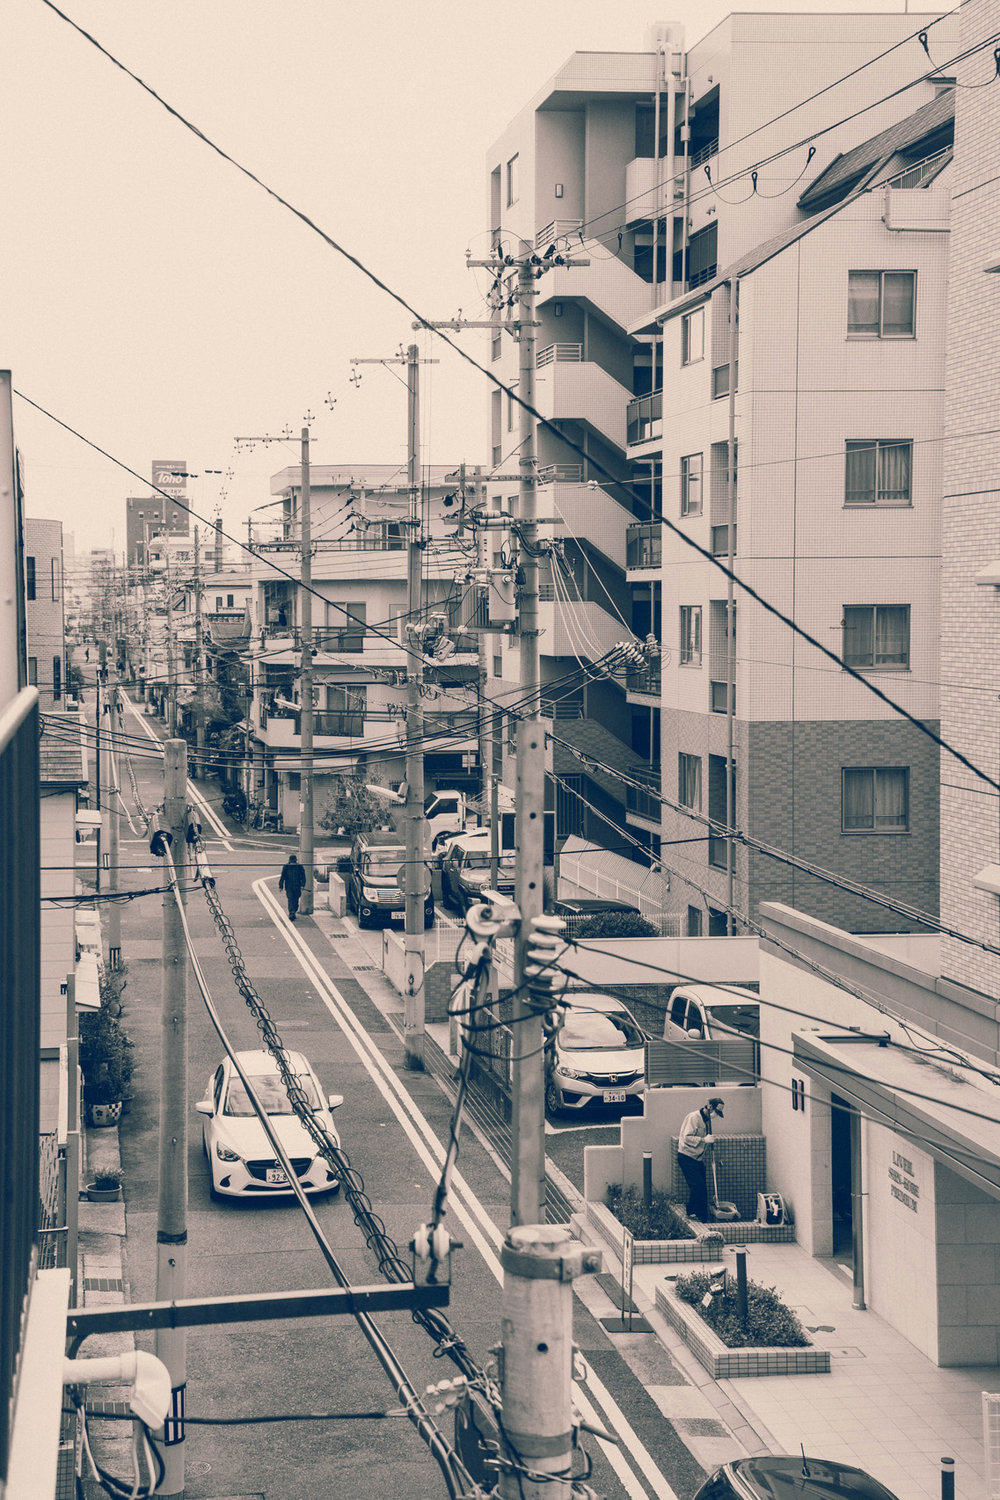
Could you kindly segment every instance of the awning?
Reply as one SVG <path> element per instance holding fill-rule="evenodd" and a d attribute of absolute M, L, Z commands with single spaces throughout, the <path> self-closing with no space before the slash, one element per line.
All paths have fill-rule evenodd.
<path fill-rule="evenodd" d="M 862 1114 L 894 1131 L 991 1196 L 1000 1200 L 1000 1087 L 977 1075 L 963 1078 L 961 1066 L 921 1060 L 903 1047 L 911 1045 L 903 1034 L 893 1044 L 896 1029 L 890 1020 L 885 1034 L 838 1030 L 827 1032 L 792 1033 L 794 1065 L 854 1105 Z"/>

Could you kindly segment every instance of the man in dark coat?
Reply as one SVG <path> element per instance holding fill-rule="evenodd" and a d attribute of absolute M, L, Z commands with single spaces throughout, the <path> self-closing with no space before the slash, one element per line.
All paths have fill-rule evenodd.
<path fill-rule="evenodd" d="M 685 1179 L 688 1189 L 687 1213 L 689 1218 L 707 1222 L 709 1217 L 705 1148 L 713 1143 L 712 1115 L 722 1117 L 724 1113 L 724 1099 L 714 1095 L 700 1109 L 692 1111 L 683 1119 L 678 1136 L 678 1165 Z"/>
<path fill-rule="evenodd" d="M 279 881 L 279 890 L 284 890 L 287 898 L 289 919 L 294 923 L 301 895 L 306 883 L 306 870 L 298 863 L 296 854 L 291 854 L 288 861 L 282 869 Z"/>

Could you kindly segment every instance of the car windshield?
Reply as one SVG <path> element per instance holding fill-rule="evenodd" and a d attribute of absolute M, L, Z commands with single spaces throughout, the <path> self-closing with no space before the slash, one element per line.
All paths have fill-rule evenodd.
<path fill-rule="evenodd" d="M 708 1009 L 708 1016 L 714 1022 L 759 1038 L 760 1025 L 759 1006 L 751 1003 L 713 1006 Z"/>
<path fill-rule="evenodd" d="M 580 1000 L 572 1003 L 564 1025 L 558 1035 L 558 1046 L 565 1051 L 612 1050 L 635 1049 L 643 1047 L 644 1039 L 641 1033 L 623 1012 L 588 1011 L 581 1008 L 587 1002 Z"/>
<path fill-rule="evenodd" d="M 365 874 L 371 878 L 392 879 L 396 877 L 405 857 L 405 850 L 393 847 L 374 851 L 365 856 L 362 867 Z"/>
<path fill-rule="evenodd" d="M 268 1115 L 291 1115 L 293 1110 L 280 1078 L 277 1074 L 248 1075 L 254 1091 Z M 248 1095 L 240 1079 L 234 1076 L 230 1084 L 223 1113 L 229 1116 L 240 1117 L 255 1116 L 255 1111 Z M 322 1106 L 312 1079 L 307 1075 L 298 1075 L 298 1082 L 304 1093 L 308 1106 L 314 1110 Z"/>
<path fill-rule="evenodd" d="M 464 864 L 464 869 L 488 869 L 491 865 L 491 856 L 488 850 L 469 852 Z M 498 867 L 500 871 L 512 874 L 515 870 L 516 860 L 512 857 L 498 858 Z"/>

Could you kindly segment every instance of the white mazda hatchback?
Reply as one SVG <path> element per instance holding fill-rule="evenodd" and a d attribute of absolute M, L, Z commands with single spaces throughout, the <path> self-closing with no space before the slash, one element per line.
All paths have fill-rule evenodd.
<path fill-rule="evenodd" d="M 210 1166 L 210 1188 L 213 1198 L 221 1196 L 266 1198 L 294 1192 L 291 1183 L 256 1113 L 237 1071 L 227 1055 L 209 1080 L 205 1096 L 195 1106 L 203 1117 L 203 1148 Z M 306 1193 L 334 1192 L 340 1187 L 336 1175 L 317 1149 L 315 1142 L 296 1116 L 284 1088 L 275 1059 L 267 1051 L 246 1051 L 235 1054 L 268 1116 L 268 1124 L 286 1152 L 299 1183 Z M 343 1102 L 343 1095 L 323 1096 L 316 1073 L 301 1053 L 289 1052 L 286 1056 L 317 1122 L 339 1143 L 331 1112 Z"/>

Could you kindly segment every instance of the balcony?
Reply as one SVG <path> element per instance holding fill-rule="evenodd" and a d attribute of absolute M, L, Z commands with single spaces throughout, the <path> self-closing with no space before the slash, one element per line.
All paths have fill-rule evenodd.
<path fill-rule="evenodd" d="M 551 589 L 544 587 L 540 591 L 539 613 L 540 653 L 545 656 L 569 656 L 594 661 L 607 654 L 628 633 L 622 621 L 592 600 L 559 601 L 553 597 Z"/>
<path fill-rule="evenodd" d="M 629 446 L 642 443 L 662 437 L 662 408 L 663 394 L 661 390 L 642 397 L 632 399 L 628 402 L 626 419 L 627 441 Z"/>
<path fill-rule="evenodd" d="M 363 713 L 315 710 L 314 715 L 314 747 L 328 747 L 331 741 L 385 737 L 386 727 L 384 723 L 366 719 Z M 299 749 L 301 745 L 301 715 L 297 713 L 273 714 L 262 710 L 259 717 L 260 724 L 259 737 L 271 749 Z"/>
<path fill-rule="evenodd" d="M 662 527 L 660 522 L 643 522 L 628 525 L 626 535 L 626 565 L 629 570 L 641 568 L 658 568 L 662 562 Z"/>
<path fill-rule="evenodd" d="M 951 192 L 947 186 L 920 187 L 916 181 L 904 181 L 909 175 L 918 173 L 924 164 L 919 164 L 886 186 L 883 219 L 886 229 L 893 231 L 914 231 L 947 232 L 950 227 Z"/>
<path fill-rule="evenodd" d="M 633 694 L 648 698 L 650 697 L 658 699 L 661 697 L 661 668 L 658 661 L 627 673 L 626 682 L 627 695 Z"/>
<path fill-rule="evenodd" d="M 660 771 L 651 769 L 643 772 L 632 772 L 634 779 L 645 782 L 648 790 L 626 785 L 626 810 L 628 815 L 656 825 L 658 830 L 661 822 L 662 804 L 660 798 Z"/>
<path fill-rule="evenodd" d="M 551 222 L 536 233 L 535 245 L 536 251 L 544 251 L 551 245 L 561 240 L 579 243 L 579 233 L 584 222 L 579 219 L 558 219 Z"/>
<path fill-rule="evenodd" d="M 599 365 L 582 359 L 582 346 L 574 344 L 553 344 L 538 353 L 539 374 L 536 381 L 535 404 L 542 416 L 551 421 L 573 421 L 585 423 L 623 453 L 626 446 L 626 408 L 630 395 L 625 387 Z"/>
<path fill-rule="evenodd" d="M 684 158 L 675 159 L 675 175 L 672 179 L 667 176 L 669 158 L 638 157 L 626 164 L 626 189 L 627 221 L 631 224 L 665 217 L 672 212 L 675 198 L 684 200 Z"/>

